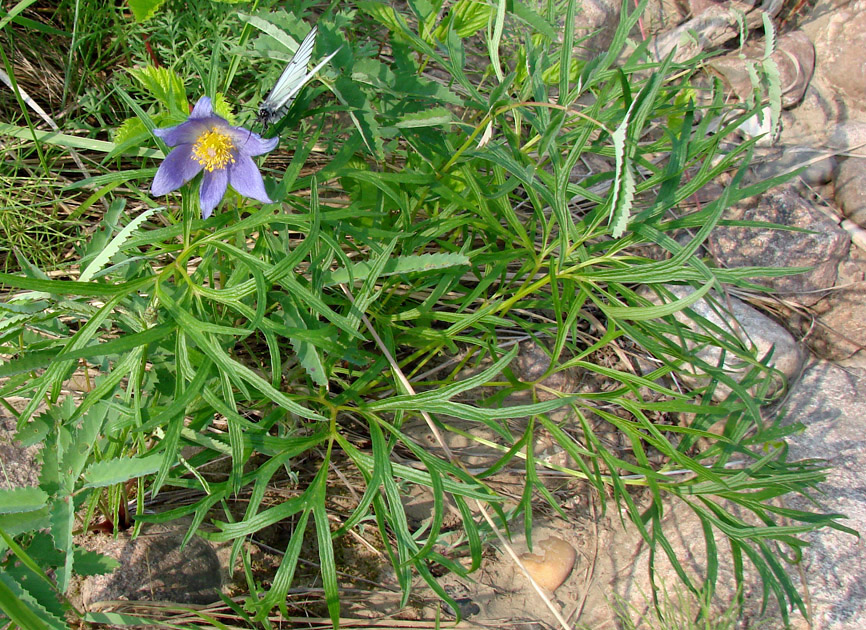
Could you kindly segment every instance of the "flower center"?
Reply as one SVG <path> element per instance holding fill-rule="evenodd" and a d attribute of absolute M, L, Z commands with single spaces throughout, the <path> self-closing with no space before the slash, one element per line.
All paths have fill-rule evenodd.
<path fill-rule="evenodd" d="M 219 169 L 225 169 L 228 164 L 236 162 L 233 153 L 234 145 L 230 137 L 223 131 L 216 127 L 212 128 L 199 136 L 192 149 L 192 158 L 200 164 L 209 172 Z"/>

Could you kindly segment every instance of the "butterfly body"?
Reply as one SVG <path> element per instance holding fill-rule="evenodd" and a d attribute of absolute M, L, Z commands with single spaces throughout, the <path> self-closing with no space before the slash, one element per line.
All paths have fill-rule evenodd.
<path fill-rule="evenodd" d="M 308 72 L 307 68 L 313 53 L 317 31 L 315 25 L 301 43 L 292 59 L 280 76 L 272 90 L 260 105 L 256 118 L 265 128 L 284 117 L 294 99 L 303 87 L 338 51 L 334 51 Z"/>

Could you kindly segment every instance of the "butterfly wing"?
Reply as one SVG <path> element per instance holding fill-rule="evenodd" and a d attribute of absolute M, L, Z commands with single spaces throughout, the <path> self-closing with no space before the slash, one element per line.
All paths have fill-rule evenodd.
<path fill-rule="evenodd" d="M 309 78 L 307 71 L 307 66 L 311 58 L 318 29 L 314 26 L 304 39 L 293 57 L 277 81 L 274 87 L 262 104 L 262 108 L 266 108 L 277 115 L 281 110 L 285 110 Z"/>

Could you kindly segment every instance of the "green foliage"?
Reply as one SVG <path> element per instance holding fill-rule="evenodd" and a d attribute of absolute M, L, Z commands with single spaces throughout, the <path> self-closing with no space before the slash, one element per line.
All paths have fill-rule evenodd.
<path fill-rule="evenodd" d="M 66 628 L 65 614 L 74 611 L 62 595 L 67 591 L 73 572 L 83 575 L 91 575 L 110 570 L 118 564 L 113 560 L 79 548 L 73 541 L 75 510 L 89 495 L 82 472 L 88 461 L 92 461 L 92 449 L 105 424 L 113 415 L 105 402 L 99 402 L 82 414 L 82 407 L 76 407 L 72 398 L 67 398 L 61 403 L 34 419 L 31 425 L 40 426 L 36 435 L 21 434 L 21 439 L 28 443 L 41 442 L 43 466 L 38 488 L 25 488 L 0 491 L 0 503 L 5 509 L 0 510 L 0 552 L 6 552 L 0 564 L 0 607 L 11 619 L 23 627 Z M 77 415 L 80 420 L 71 422 L 69 417 Z M 90 467 L 99 467 L 101 463 L 93 462 Z M 29 613 L 20 607 L 23 603 Z"/>
<path fill-rule="evenodd" d="M 189 109 L 186 93 L 181 77 L 169 69 L 162 67 L 147 66 L 147 67 L 130 69 L 130 74 L 152 97 L 158 101 L 163 108 L 168 110 L 171 116 L 177 118 L 184 118 L 188 115 Z"/>
<path fill-rule="evenodd" d="M 129 6 L 138 22 L 143 22 L 151 18 L 166 0 L 129 0 Z"/>
<path fill-rule="evenodd" d="M 287 598 L 304 554 L 314 547 L 328 614 L 336 626 L 340 616 L 336 540 L 349 531 L 374 532 L 408 602 L 415 575 L 453 606 L 432 569 L 476 570 L 492 527 L 477 514 L 476 501 L 491 508 L 497 528 L 530 527 L 540 502 L 562 510 L 542 480 L 533 446 L 542 435 L 552 438 L 571 459 L 557 469 L 571 483 L 592 488 L 603 507 L 613 502 L 654 549 L 667 555 L 691 592 L 712 598 L 718 540 L 727 540 L 741 577 L 745 558 L 755 567 L 783 612 L 804 607 L 776 545 L 800 550 L 798 534 L 829 526 L 845 531 L 837 515 L 781 509 L 772 500 L 790 492 L 806 493 L 824 477 L 819 463 L 789 461 L 783 438 L 798 427 L 766 426 L 759 406 L 775 399 L 779 375 L 735 331 L 721 328 L 689 308 L 702 297 L 724 311 L 713 291 L 778 269 L 714 269 L 696 254 L 729 205 L 760 192 L 770 184 L 742 185 L 751 142 L 722 154 L 724 139 L 754 111 L 732 116 L 721 107 L 722 93 L 697 117 L 691 78 L 699 63 L 650 63 L 642 46 L 622 54 L 638 14 L 624 14 L 610 51 L 588 63 L 573 59 L 575 2 L 567 2 L 562 46 L 555 41 L 562 15 L 538 13 L 526 3 L 433 3 L 413 0 L 406 16 L 384 3 L 360 2 L 354 10 L 335 5 L 320 17 L 317 54 L 343 47 L 316 84 L 306 87 L 278 129 L 294 155 L 266 173 L 271 204 L 261 205 L 231 195 L 207 221 L 194 216 L 191 185 L 158 203 L 134 188 L 154 175 L 152 128 L 180 123 L 190 100 L 207 92 L 225 117 L 232 111 L 227 94 L 254 105 L 271 86 L 291 48 L 307 30 L 306 15 L 264 9 L 231 16 L 230 38 L 209 40 L 210 50 L 197 79 L 153 65 L 130 71 L 144 95 L 118 85 L 116 95 L 134 117 L 123 123 L 112 143 L 88 139 L 87 149 L 105 157 L 106 172 L 66 187 L 68 195 L 90 186 L 92 202 L 105 200 L 108 211 L 74 252 L 78 279 L 56 278 L 21 256 L 22 274 L 0 274 L 7 295 L 0 304 L 0 396 L 29 400 L 17 416 L 20 440 L 44 446 L 39 488 L 1 493 L 0 607 L 21 627 L 56 627 L 72 610 L 63 598 L 72 575 L 109 570 L 111 562 L 78 550 L 73 535 L 99 513 L 119 524 L 131 494 L 136 525 L 191 517 L 187 541 L 206 520 L 210 540 L 232 542 L 232 556 L 243 559 L 249 591 L 240 614 L 262 624 L 276 608 L 289 615 Z M 664 500 L 684 501 L 702 519 L 711 566 L 699 582 L 687 576 L 660 526 Z M 493 432 L 500 459 L 480 472 L 438 453 L 407 422 L 428 417 L 431 427 L 483 440 L 457 422 Z M 608 384 L 594 393 L 555 392 L 515 375 L 516 341 L 539 343 L 551 358 L 544 376 L 575 370 Z M 245 541 L 291 518 L 282 563 L 266 589 L 252 570 Z M 435 504 L 428 524 L 417 527 L 407 518 L 401 498 L 410 485 L 426 487 Z M 151 20 L 154 48 L 182 58 L 167 11 Z M 488 481 L 505 470 L 519 470 L 526 486 L 515 506 Z M 337 528 L 330 520 L 339 487 L 331 472 L 360 486 Z M 724 172 L 733 179 L 717 200 L 689 209 L 686 200 Z M 625 347 L 653 360 L 651 373 L 598 360 Z M 458 544 L 444 546 L 443 509 L 450 499 L 464 518 Z M 144 507 L 177 490 L 188 492 L 189 501 L 159 512 Z M 219 32 L 226 8 L 214 4 L 200 21 Z M 610 429 L 623 436 L 628 452 L 610 449 L 601 434 Z M 487 53 L 491 67 L 467 72 L 467 57 Z M 223 477 L 208 474 L 206 465 L 228 456 L 231 464 Z M 762 528 L 732 515 L 731 504 L 759 518 Z M 72 376 L 86 379 L 84 391 L 63 396 Z M 270 489 L 293 479 L 296 493 L 274 497 Z M 693 294 L 677 300 L 666 285 L 690 286 Z M 670 386 L 697 372 L 692 388 Z M 650 509 L 639 509 L 638 494 L 652 498 Z M 388 42 L 388 60 L 371 42 Z M 650 246 L 665 253 L 657 259 L 644 254 Z M 313 155 L 318 171 L 302 170 Z"/>

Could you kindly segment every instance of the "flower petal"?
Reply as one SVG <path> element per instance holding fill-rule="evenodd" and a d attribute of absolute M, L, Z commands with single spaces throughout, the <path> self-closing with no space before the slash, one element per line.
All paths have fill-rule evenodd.
<path fill-rule="evenodd" d="M 152 183 L 151 192 L 154 196 L 161 196 L 178 188 L 195 177 L 202 168 L 200 164 L 192 158 L 192 145 L 184 144 L 172 150 L 161 164 Z"/>
<path fill-rule="evenodd" d="M 229 182 L 234 189 L 241 195 L 255 199 L 264 203 L 273 203 L 266 193 L 262 176 L 253 160 L 249 157 L 242 154 L 239 154 L 235 163 L 231 164 L 228 168 L 228 174 Z"/>
<path fill-rule="evenodd" d="M 198 140 L 199 136 L 207 131 L 212 125 L 209 121 L 191 118 L 184 122 L 173 127 L 154 129 L 154 134 L 163 139 L 168 146 L 177 146 L 183 144 L 193 144 Z"/>
<path fill-rule="evenodd" d="M 240 155 L 251 156 L 257 156 L 271 151 L 275 149 L 279 141 L 278 137 L 268 139 L 264 139 L 259 135 L 241 127 L 229 127 L 226 131 L 230 134 L 236 150 Z"/>
<path fill-rule="evenodd" d="M 194 107 L 192 112 L 190 115 L 190 119 L 208 118 L 213 116 L 213 111 L 211 99 L 206 96 L 201 96 Z"/>
<path fill-rule="evenodd" d="M 205 171 L 202 180 L 200 188 L 200 206 L 203 219 L 207 219 L 212 213 L 223 197 L 226 191 L 227 185 L 227 174 L 225 169 L 218 169 L 213 171 Z"/>

